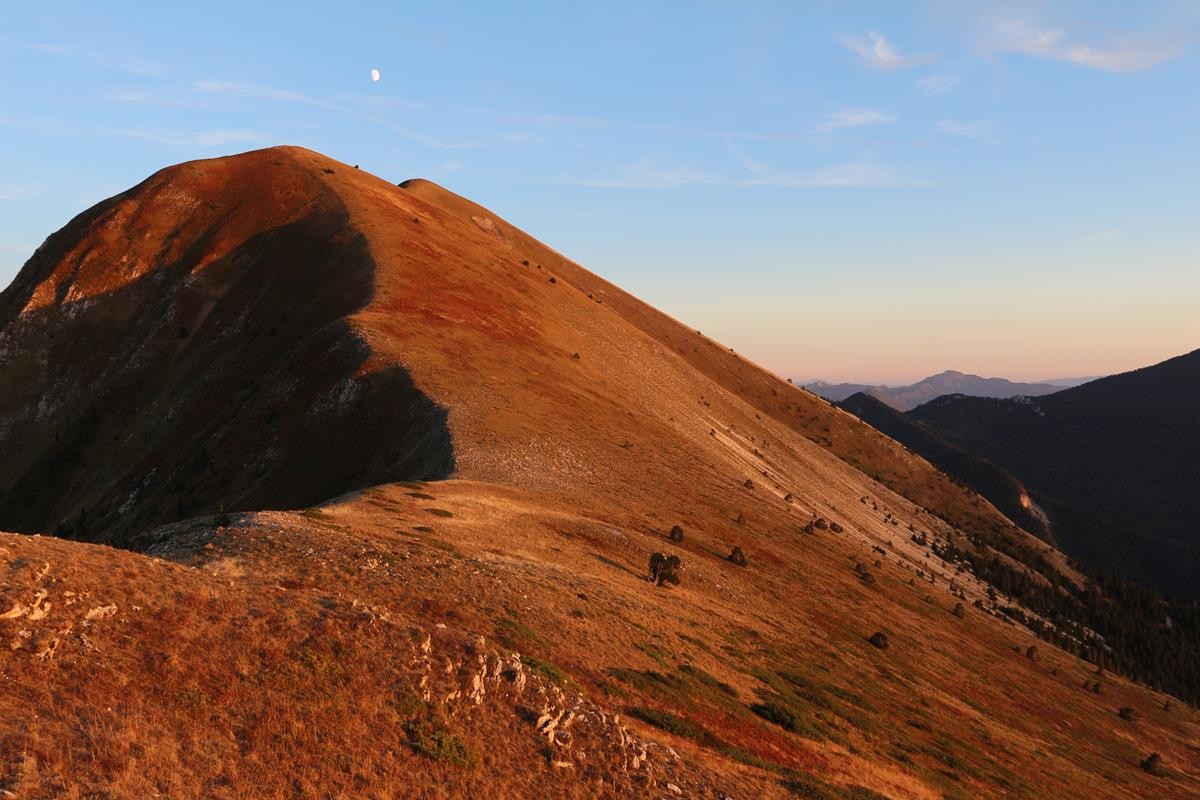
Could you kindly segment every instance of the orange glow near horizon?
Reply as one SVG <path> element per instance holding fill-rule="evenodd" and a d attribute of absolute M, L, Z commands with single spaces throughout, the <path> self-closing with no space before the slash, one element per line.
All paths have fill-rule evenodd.
<path fill-rule="evenodd" d="M 1180 264 L 1094 274 L 1086 286 L 1078 276 L 1045 277 L 1039 284 L 1027 279 L 1006 284 L 992 277 L 960 278 L 958 285 L 908 285 L 863 288 L 835 278 L 817 276 L 810 288 L 805 285 L 808 274 L 770 296 L 753 296 L 733 284 L 712 285 L 683 298 L 672 298 L 669 291 L 647 291 L 651 303 L 666 298 L 665 310 L 781 376 L 799 380 L 904 385 L 947 370 L 1029 382 L 1115 374 L 1155 364 L 1200 348 L 1200 323 L 1194 310 L 1194 295 L 1185 288 L 1195 281 L 1194 268 Z M 1178 291 L 1163 291 L 1165 286 L 1180 287 Z"/>

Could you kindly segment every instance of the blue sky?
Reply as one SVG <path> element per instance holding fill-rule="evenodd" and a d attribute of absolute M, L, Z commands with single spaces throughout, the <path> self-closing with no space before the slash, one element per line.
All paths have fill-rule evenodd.
<path fill-rule="evenodd" d="M 900 383 L 949 368 L 1017 378 L 1049 378 L 1127 370 L 1200 347 L 1200 55 L 1200 4 L 1192 2 L 947 2 L 914 3 L 768 2 L 333 4 L 204 3 L 0 4 L 0 285 L 6 285 L 39 243 L 76 213 L 171 163 L 285 143 L 306 145 L 395 181 L 424 176 L 479 201 L 578 261 L 784 376 Z"/>

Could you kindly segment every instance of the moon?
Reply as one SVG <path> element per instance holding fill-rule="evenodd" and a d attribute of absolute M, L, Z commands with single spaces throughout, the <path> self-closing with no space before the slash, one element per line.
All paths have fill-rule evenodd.
<path fill-rule="evenodd" d="M 370 69 L 370 75 L 372 82 L 377 82 L 380 80 L 381 74 L 378 69 Z"/>

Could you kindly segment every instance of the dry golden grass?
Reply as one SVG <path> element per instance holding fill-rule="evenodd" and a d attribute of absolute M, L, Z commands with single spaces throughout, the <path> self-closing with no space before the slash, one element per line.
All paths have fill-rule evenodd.
<path fill-rule="evenodd" d="M 950 614 L 949 596 L 909 587 L 903 568 L 884 567 L 875 586 L 864 587 L 844 561 L 860 544 L 833 535 L 741 534 L 754 543 L 746 569 L 729 564 L 710 540 L 717 532 L 688 530 L 681 586 L 654 588 L 640 574 L 649 551 L 663 547 L 666 531 L 645 532 L 545 494 L 469 481 L 448 481 L 421 488 L 454 516 L 433 518 L 408 487 L 385 486 L 306 513 L 263 512 L 225 530 L 185 523 L 155 550 L 160 559 L 50 539 L 5 536 L 0 554 L 5 608 L 45 589 L 51 611 L 35 623 L 4 622 L 3 635 L 32 630 L 16 649 L 0 648 L 5 686 L 0 741 L 7 791 L 56 796 L 372 797 L 573 796 L 661 794 L 668 779 L 693 796 L 831 796 L 858 786 L 888 797 L 1189 797 L 1200 785 L 1195 756 L 1200 719 L 1189 709 L 1162 710 L 1162 697 L 1108 675 L 1100 697 L 1081 688 L 1090 666 L 1044 645 L 1038 663 L 1023 656 L 1031 636 L 971 609 L 962 621 Z M 577 691 L 626 719 L 642 736 L 673 746 L 681 763 L 661 749 L 651 770 L 654 792 L 617 770 L 597 769 L 591 780 L 548 764 L 544 741 L 520 709 L 534 702 L 497 693 L 481 706 L 420 702 L 411 660 L 420 631 L 433 632 L 452 656 L 455 642 L 483 635 L 495 652 L 520 651 L 537 680 Z M 414 719 L 453 736 L 444 764 L 409 742 Z M 791 732 L 751 712 L 750 705 L 769 700 L 789 709 L 797 724 Z M 1153 778 L 1136 766 L 1151 749 L 1162 754 L 1171 775 Z M 34 647 L 53 631 L 61 641 L 51 659 L 38 659 Z M 892 646 L 879 652 L 864 641 L 873 630 L 887 629 Z M 111 605 L 118 611 L 88 622 L 86 612 Z M 1133 724 L 1116 715 L 1127 704 L 1141 713 Z"/>
<path fill-rule="evenodd" d="M 45 538 L 0 536 L 0 613 L 20 605 L 22 612 L 0 622 L 0 790 L 27 797 L 672 797 L 735 797 L 932 798 L 936 797 L 1185 798 L 1200 795 L 1200 721 L 1195 712 L 1110 675 L 1100 696 L 1082 688 L 1093 668 L 1040 642 L 1041 660 L 1025 658 L 1031 634 L 970 607 L 958 618 L 946 584 L 954 569 L 911 542 L 908 527 L 945 537 L 953 525 L 1029 543 L 1005 518 L 893 442 L 604 282 L 476 205 L 424 182 L 400 188 L 307 151 L 287 148 L 190 166 L 188 190 L 199 196 L 234 182 L 250 193 L 256 169 L 279 166 L 292 188 L 312 182 L 346 209 L 345 237 L 360 237 L 372 260 L 369 301 L 348 318 L 349 331 L 371 354 L 345 386 L 398 366 L 448 414 L 456 467 L 454 480 L 369 487 L 312 509 L 235 514 L 228 528 L 200 518 L 149 532 L 149 555 Z M 519 652 L 528 685 L 489 671 L 482 702 L 468 698 L 480 656 L 492 665 Z M 680 586 L 654 587 L 644 579 L 649 557 L 658 550 L 682 557 Z M 578 708 L 579 720 L 561 743 L 545 717 Z M 292 441 L 284 414 L 274 446 L 302 454 L 310 441 Z M 1151 750 L 1161 753 L 1167 776 L 1150 776 L 1137 766 Z M 223 228 L 213 247 L 227 252 L 246 231 Z M 48 304 L 65 269 L 33 295 Z M 318 459 L 291 478 L 323 478 Z M 986 587 L 959 575 L 969 597 L 981 597 Z M 816 516 L 845 529 L 802 530 Z M 744 568 L 725 559 L 735 545 L 748 557 Z M 867 642 L 876 630 L 888 634 L 886 651 Z M 112 290 L 101 274 L 83 289 Z M 1132 723 L 1116 714 L 1125 705 L 1140 713 Z M 867 564 L 875 582 L 861 580 L 855 564 Z M 681 543 L 666 535 L 676 523 L 686 531 Z"/>

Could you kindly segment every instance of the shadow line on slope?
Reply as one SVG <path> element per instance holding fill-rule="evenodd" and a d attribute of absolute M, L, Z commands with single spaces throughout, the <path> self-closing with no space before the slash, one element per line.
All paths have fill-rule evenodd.
<path fill-rule="evenodd" d="M 0 323 L 5 381 L 0 397 L 0 528 L 129 546 L 138 531 L 175 520 L 225 511 L 306 507 L 352 491 L 391 481 L 446 479 L 456 468 L 447 409 L 429 399 L 400 365 L 368 372 L 371 350 L 346 320 L 370 302 L 375 264 L 364 236 L 355 230 L 337 198 L 299 219 L 255 234 L 198 270 L 214 230 L 201 230 L 175 260 L 107 293 L 19 314 Z"/>

